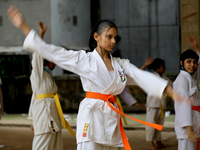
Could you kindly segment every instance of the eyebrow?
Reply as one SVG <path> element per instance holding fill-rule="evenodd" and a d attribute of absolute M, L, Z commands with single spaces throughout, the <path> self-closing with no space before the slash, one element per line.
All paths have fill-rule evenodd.
<path fill-rule="evenodd" d="M 109 35 L 113 36 L 115 35 L 111 34 L 106 34 L 107 36 L 111 36 Z M 116 37 L 119 35 L 114 36 Z"/>

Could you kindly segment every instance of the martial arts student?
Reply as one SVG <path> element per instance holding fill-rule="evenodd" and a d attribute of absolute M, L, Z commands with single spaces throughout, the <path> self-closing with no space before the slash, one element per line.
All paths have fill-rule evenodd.
<path fill-rule="evenodd" d="M 176 92 L 186 96 L 189 97 L 193 98 L 192 107 L 187 103 L 191 103 L 184 99 L 182 104 L 175 102 L 175 130 L 178 141 L 178 150 L 196 150 L 194 149 L 199 150 L 199 148 L 196 148 L 197 142 L 197 138 L 199 138 L 200 136 L 200 116 L 199 112 L 200 108 L 199 90 L 198 86 L 200 78 L 200 65 L 199 67 L 200 59 L 199 61 L 200 50 L 196 39 L 189 36 L 188 35 L 188 40 L 191 45 L 192 45 L 196 52 L 190 49 L 185 51 L 181 54 L 180 63 L 180 72 L 173 84 L 174 89 Z"/>
<path fill-rule="evenodd" d="M 1 116 L 4 112 L 3 102 L 3 98 L 2 87 L 1 89 L 2 85 L 2 82 L 0 77 L 0 119 L 1 121 Z"/>
<path fill-rule="evenodd" d="M 51 44 L 47 44 L 37 35 L 35 31 L 30 28 L 23 18 L 22 14 L 13 6 L 11 6 L 8 11 L 9 18 L 14 26 L 22 30 L 26 37 L 23 47 L 27 51 L 39 53 L 43 57 L 53 62 L 63 69 L 68 70 L 80 76 L 83 88 L 86 93 L 86 98 L 83 99 L 80 104 L 77 119 L 77 128 L 76 137 L 78 150 L 118 150 L 129 150 L 131 149 L 124 131 L 119 113 L 118 107 L 116 103 L 115 96 L 121 93 L 127 84 L 140 86 L 143 90 L 149 94 L 159 98 L 166 94 L 170 95 L 175 99 L 181 101 L 181 96 L 175 93 L 171 87 L 167 85 L 167 81 L 160 78 L 150 73 L 137 68 L 137 67 L 130 63 L 127 59 L 113 58 L 110 53 L 117 41 L 117 28 L 113 22 L 109 20 L 100 20 L 92 31 L 89 45 L 91 52 L 86 53 L 84 50 L 74 51 L 65 49 Z"/>
<path fill-rule="evenodd" d="M 166 101 L 167 103 L 166 97 L 160 99 L 151 95 L 147 95 L 146 110 L 146 121 L 152 123 L 160 124 L 162 125 L 164 124 L 164 120 L 166 108 Z M 149 57 L 141 68 L 141 69 L 145 70 L 146 67 L 148 67 L 148 69 L 152 69 L 153 70 L 153 74 L 166 80 L 168 80 L 168 85 L 172 86 L 172 81 L 171 83 L 170 79 L 163 75 L 166 69 L 164 60 L 159 58 L 155 58 L 152 62 L 152 57 Z M 146 141 L 150 142 L 149 143 L 149 148 L 152 150 L 159 150 L 159 148 L 163 148 L 167 147 L 161 142 L 161 131 L 155 129 L 148 126 L 146 126 Z M 154 141 L 156 141 L 156 144 L 154 144 Z"/>
<path fill-rule="evenodd" d="M 31 104 L 29 110 L 29 116 L 33 118 L 33 122 L 32 129 L 34 132 L 34 136 L 32 145 L 32 149 L 35 150 L 62 150 L 63 148 L 62 131 L 61 133 L 62 127 L 61 120 L 60 120 L 54 98 L 48 98 L 36 99 L 37 95 L 47 93 L 56 93 L 58 89 L 56 84 L 54 80 L 50 75 L 50 70 L 54 70 L 55 64 L 46 60 L 43 59 L 41 55 L 38 54 L 40 53 L 34 52 L 32 56 L 32 72 L 30 77 L 32 89 L 33 92 L 32 97 Z M 44 33 L 46 32 L 47 26 L 43 27 L 43 23 L 39 22 L 40 37 L 43 38 Z"/>

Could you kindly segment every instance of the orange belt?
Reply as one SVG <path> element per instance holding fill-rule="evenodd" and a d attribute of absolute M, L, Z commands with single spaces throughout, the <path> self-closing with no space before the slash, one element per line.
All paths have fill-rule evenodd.
<path fill-rule="evenodd" d="M 192 110 L 200 111 L 200 106 L 196 106 L 192 105 Z M 196 149 L 194 150 L 198 150 L 199 148 L 200 139 L 199 138 L 197 142 Z"/>
<path fill-rule="evenodd" d="M 125 150 L 131 150 L 131 148 L 125 133 L 122 123 L 121 119 L 121 115 L 125 116 L 131 119 L 143 124 L 154 128 L 158 130 L 162 130 L 163 126 L 162 125 L 154 124 L 139 120 L 129 116 L 121 112 L 121 108 L 120 107 L 117 103 L 114 95 L 108 95 L 99 93 L 91 92 L 87 92 L 86 94 L 86 98 L 91 98 L 98 99 L 102 100 L 107 101 L 108 106 L 113 110 L 118 113 L 120 114 L 119 121 L 119 126 L 122 139 Z M 111 103 L 113 103 L 117 104 L 117 105 L 119 109 L 119 110 L 114 107 Z"/>

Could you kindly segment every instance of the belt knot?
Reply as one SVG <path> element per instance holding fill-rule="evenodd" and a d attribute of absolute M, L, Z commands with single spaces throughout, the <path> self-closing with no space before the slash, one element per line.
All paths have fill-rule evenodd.
<path fill-rule="evenodd" d="M 108 102 L 115 103 L 116 101 L 116 99 L 114 95 L 113 94 L 109 95 L 108 99 L 110 101 Z"/>

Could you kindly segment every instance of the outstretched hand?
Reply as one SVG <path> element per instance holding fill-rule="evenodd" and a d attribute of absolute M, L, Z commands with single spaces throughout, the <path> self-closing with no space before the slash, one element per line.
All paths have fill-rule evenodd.
<path fill-rule="evenodd" d="M 40 21 L 38 24 L 40 33 L 40 36 L 42 39 L 47 29 L 47 25 L 46 24 L 44 28 L 43 23 L 43 22 Z"/>
<path fill-rule="evenodd" d="M 27 36 L 31 30 L 31 29 L 27 23 L 26 23 L 24 18 L 23 17 L 22 13 L 15 7 L 14 6 L 10 6 L 10 7 L 7 12 L 7 13 L 9 17 L 9 19 L 15 27 L 21 29 L 25 36 Z"/>
<path fill-rule="evenodd" d="M 190 44 L 195 50 L 199 50 L 199 46 L 197 40 L 195 36 L 193 38 L 189 35 L 187 35 L 187 39 Z"/>
<path fill-rule="evenodd" d="M 9 14 L 9 19 L 16 28 L 21 28 L 23 24 L 25 21 L 22 14 L 16 7 L 12 6 L 11 5 L 7 12 L 8 16 Z"/>
<path fill-rule="evenodd" d="M 171 97 L 174 102 L 176 101 L 177 102 L 183 103 L 183 102 L 188 104 L 189 105 L 193 105 L 194 103 L 194 99 L 181 95 L 177 93 L 173 90 L 171 86 L 168 86 L 166 87 L 164 92 L 167 93 L 167 96 Z"/>
<path fill-rule="evenodd" d="M 152 64 L 153 60 L 153 57 L 148 57 L 145 62 L 146 67 L 147 66 L 151 64 Z"/>
<path fill-rule="evenodd" d="M 144 65 L 139 69 L 145 70 L 147 66 L 151 64 L 153 61 L 153 57 L 148 57 L 145 62 Z"/>

